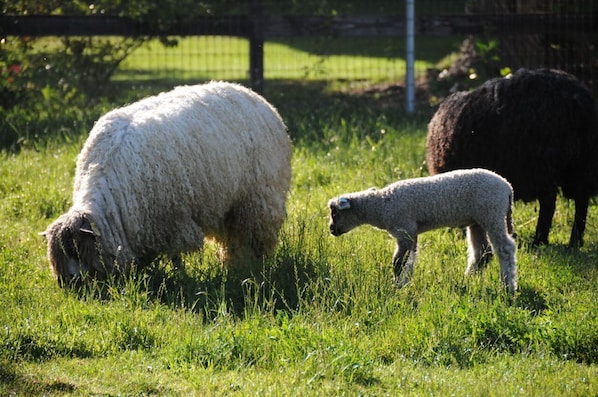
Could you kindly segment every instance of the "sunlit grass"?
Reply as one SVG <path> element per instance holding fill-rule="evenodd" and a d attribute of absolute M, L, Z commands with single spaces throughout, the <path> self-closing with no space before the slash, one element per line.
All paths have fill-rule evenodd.
<path fill-rule="evenodd" d="M 464 277 L 467 246 L 461 230 L 445 229 L 422 234 L 412 283 L 399 291 L 392 283 L 393 240 L 384 232 L 365 226 L 337 238 L 328 233 L 326 201 L 337 195 L 427 174 L 424 161 L 427 111 L 407 116 L 396 103 L 354 94 L 340 80 L 331 85 L 300 67 L 289 74 L 307 80 L 269 84 L 265 95 L 279 109 L 293 139 L 293 179 L 278 250 L 259 272 L 241 280 L 224 271 L 211 242 L 203 253 L 185 254 L 186 272 L 176 271 L 170 261 L 160 258 L 149 270 L 78 293 L 60 290 L 50 273 L 41 231 L 70 205 L 76 156 L 92 123 L 84 118 L 68 125 L 76 130 L 40 145 L 26 144 L 19 153 L 0 154 L 0 276 L 0 394 L 7 395 L 449 395 L 527 396 L 532 395 L 596 395 L 598 391 L 598 227 L 598 214 L 594 201 L 590 206 L 585 246 L 577 252 L 565 248 L 574 214 L 574 204 L 559 197 L 548 247 L 531 248 L 538 208 L 536 203 L 515 203 L 514 221 L 518 236 L 519 294 L 513 301 L 501 287 L 496 259 L 481 276 Z M 212 67 L 202 64 L 201 56 L 218 50 L 199 40 L 184 39 L 180 45 L 193 55 L 171 54 L 160 60 L 161 47 L 140 50 L 145 57 L 132 57 L 118 75 L 132 84 L 146 78 L 225 78 L 242 75 L 244 57 L 235 56 Z M 300 49 L 305 43 L 268 43 L 270 53 L 283 57 L 299 56 L 303 65 L 319 61 L 324 70 L 354 62 L 375 62 L 341 48 L 321 58 Z M 228 38 L 223 44 L 246 48 L 245 40 Z M 375 76 L 383 80 L 388 69 Z M 148 79 L 148 90 L 157 89 Z"/>
<path fill-rule="evenodd" d="M 312 38 L 269 40 L 264 44 L 264 79 L 335 79 L 381 81 L 403 81 L 405 74 L 404 38 L 371 39 L 363 38 L 324 39 Z M 170 48 L 164 47 L 155 39 L 136 51 L 124 61 L 115 76 L 115 80 L 132 79 L 164 79 L 173 78 L 189 80 L 247 80 L 249 76 L 249 44 L 246 38 L 215 36 L 179 38 L 177 46 Z M 422 74 L 437 61 L 426 56 L 426 52 L 435 52 L 445 44 L 444 50 L 448 52 L 458 49 L 458 41 L 454 39 L 449 40 L 442 38 L 435 41 L 422 39 L 418 59 L 415 66 L 418 73 Z"/>
<path fill-rule="evenodd" d="M 101 299 L 97 291 L 81 296 L 61 291 L 51 276 L 45 257 L 45 244 L 37 233 L 69 206 L 75 156 L 82 141 L 2 156 L 0 222 L 11 226 L 0 233 L 1 290 L 0 369 L 1 391 L 52 395 L 127 394 L 224 394 L 309 395 L 331 394 L 472 395 L 594 395 L 598 389 L 598 331 L 596 250 L 598 214 L 591 206 L 586 246 L 578 253 L 564 249 L 573 215 L 571 203 L 559 200 L 549 248 L 529 249 L 537 213 L 535 204 L 516 203 L 515 220 L 519 241 L 520 296 L 513 303 L 501 288 L 496 260 L 480 277 L 465 277 L 466 244 L 459 230 L 439 230 L 422 235 L 412 284 L 399 291 L 392 284 L 391 258 L 395 243 L 383 232 L 365 226 L 337 239 L 328 233 L 326 201 L 335 195 L 422 174 L 426 123 L 369 111 L 365 103 L 348 115 L 340 102 L 325 111 L 328 117 L 293 119 L 294 130 L 318 130 L 318 141 L 303 131 L 295 142 L 292 189 L 288 201 L 288 218 L 282 230 L 280 250 L 261 275 L 238 284 L 228 281 L 213 253 L 187 255 L 187 275 L 176 274 L 167 260 L 156 263 L 152 271 L 108 286 Z"/>

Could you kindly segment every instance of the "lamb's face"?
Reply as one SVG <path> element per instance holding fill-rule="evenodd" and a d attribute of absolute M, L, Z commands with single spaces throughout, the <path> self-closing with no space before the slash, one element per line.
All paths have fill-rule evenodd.
<path fill-rule="evenodd" d="M 339 236 L 350 231 L 355 227 L 355 223 L 353 221 L 354 214 L 351 208 L 351 204 L 349 199 L 345 197 L 339 197 L 341 198 L 330 200 L 328 205 L 330 210 L 330 219 L 329 226 L 331 233 L 335 236 Z"/>
<path fill-rule="evenodd" d="M 106 269 L 105 265 L 109 259 L 102 252 L 99 233 L 93 230 L 92 223 L 85 215 L 66 213 L 49 226 L 45 233 L 48 245 L 48 257 L 53 272 L 58 282 L 61 287 L 79 285 L 85 278 L 104 278 L 106 274 Z"/>

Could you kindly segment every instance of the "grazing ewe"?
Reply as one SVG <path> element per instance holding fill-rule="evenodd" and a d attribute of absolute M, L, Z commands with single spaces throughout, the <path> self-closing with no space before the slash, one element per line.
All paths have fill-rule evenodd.
<path fill-rule="evenodd" d="M 513 186 L 516 200 L 530 201 L 539 200 L 539 215 L 533 245 L 548 244 L 548 237 L 555 209 L 556 198 L 559 187 L 566 198 L 573 199 L 575 203 L 575 214 L 569 243 L 570 247 L 582 246 L 589 199 L 598 193 L 598 136 L 596 104 L 590 92 L 575 77 L 560 71 L 543 69 L 534 71 L 521 69 L 510 77 L 493 79 L 471 92 L 458 92 L 448 97 L 441 105 L 429 123 L 427 141 L 427 162 L 430 175 L 457 169 L 479 167 L 493 170 L 507 179 Z"/>
<path fill-rule="evenodd" d="M 393 257 L 394 274 L 398 284 L 403 285 L 409 281 L 412 272 L 413 258 L 407 267 L 408 258 L 416 251 L 418 234 L 442 227 L 467 227 L 469 256 L 466 274 L 470 274 L 484 266 L 488 257 L 484 255 L 488 247 L 488 238 L 500 262 L 501 280 L 512 294 L 517 290 L 516 245 L 511 235 L 513 231 L 512 216 L 512 188 L 506 180 L 498 175 L 487 170 L 474 169 L 450 172 L 435 176 L 405 180 L 394 183 L 379 190 L 374 188 L 359 192 L 346 194 L 329 201 L 330 215 L 330 230 L 333 235 L 339 236 L 363 224 L 368 224 L 386 231 L 397 240 L 397 247 Z"/>
<path fill-rule="evenodd" d="M 81 279 L 85 276 L 102 279 L 108 275 L 130 271 L 133 264 L 142 268 L 162 253 L 176 259 L 181 253 L 201 249 L 206 236 L 213 237 L 223 245 L 227 258 L 234 264 L 250 259 L 258 259 L 272 251 L 277 243 L 279 230 L 285 218 L 285 204 L 291 176 L 291 143 L 284 124 L 276 110 L 259 95 L 239 85 L 221 82 L 214 82 L 203 85 L 184 86 L 111 111 L 98 120 L 78 157 L 72 207 L 47 228 L 48 256 L 53 272 L 62 286 Z"/>

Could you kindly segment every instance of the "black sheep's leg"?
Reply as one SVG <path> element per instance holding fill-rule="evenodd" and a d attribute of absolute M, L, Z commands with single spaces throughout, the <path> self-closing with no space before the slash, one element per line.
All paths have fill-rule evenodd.
<path fill-rule="evenodd" d="M 171 256 L 171 259 L 173 266 L 176 271 L 180 271 L 184 273 L 185 271 L 185 265 L 180 254 L 175 255 Z"/>
<path fill-rule="evenodd" d="M 574 222 L 572 228 L 569 245 L 570 248 L 575 248 L 583 246 L 583 237 L 585 230 L 587 214 L 589 198 L 584 198 L 582 199 L 575 199 L 575 211 Z"/>
<path fill-rule="evenodd" d="M 544 244 L 548 244 L 548 237 L 552 222 L 555 210 L 557 193 L 556 189 L 539 197 L 539 214 L 533 246 L 536 246 Z"/>

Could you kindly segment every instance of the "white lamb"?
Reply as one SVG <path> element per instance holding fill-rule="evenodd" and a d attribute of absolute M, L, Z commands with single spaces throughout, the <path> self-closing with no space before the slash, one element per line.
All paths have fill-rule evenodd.
<path fill-rule="evenodd" d="M 488 248 L 488 239 L 500 262 L 501 279 L 510 293 L 515 293 L 517 286 L 516 245 L 512 237 L 513 231 L 512 214 L 513 192 L 510 184 L 502 177 L 490 171 L 482 169 L 470 169 L 449 172 L 433 176 L 400 181 L 389 185 L 379 190 L 374 188 L 364 191 L 346 194 L 329 201 L 330 215 L 330 230 L 333 235 L 339 236 L 360 225 L 367 224 L 385 230 L 397 240 L 397 247 L 393 257 L 394 272 L 397 283 L 401 286 L 409 282 L 413 268 L 414 257 L 408 260 L 416 251 L 418 234 L 441 227 L 467 227 L 468 245 L 468 263 L 466 275 L 482 268 L 489 256 L 485 254 Z"/>
<path fill-rule="evenodd" d="M 239 85 L 221 82 L 214 82 L 204 85 L 184 86 L 111 111 L 97 121 L 78 157 L 72 207 L 47 228 L 48 254 L 52 269 L 60 284 L 65 285 L 84 276 L 103 278 L 108 274 L 128 271 L 132 265 L 145 266 L 162 253 L 176 258 L 180 253 L 201 249 L 206 236 L 213 237 L 223 245 L 229 262 L 238 263 L 251 259 L 258 259 L 272 251 L 277 243 L 279 230 L 285 218 L 285 204 L 291 176 L 291 144 L 285 125 L 276 110 L 259 95 Z"/>

